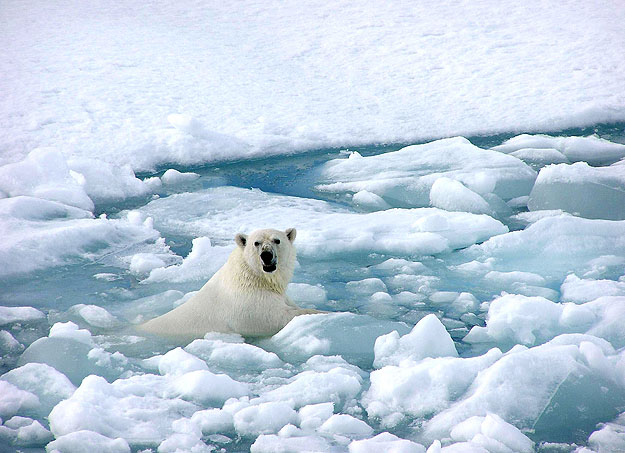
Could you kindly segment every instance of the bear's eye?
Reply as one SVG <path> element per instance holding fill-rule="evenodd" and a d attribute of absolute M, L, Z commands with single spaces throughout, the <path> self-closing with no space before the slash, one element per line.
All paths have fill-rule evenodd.
<path fill-rule="evenodd" d="M 274 243 L 278 245 L 279 243 L 280 245 L 280 240 L 278 239 L 274 239 Z"/>
<path fill-rule="evenodd" d="M 260 242 L 257 241 L 253 244 L 257 247 L 260 246 Z"/>

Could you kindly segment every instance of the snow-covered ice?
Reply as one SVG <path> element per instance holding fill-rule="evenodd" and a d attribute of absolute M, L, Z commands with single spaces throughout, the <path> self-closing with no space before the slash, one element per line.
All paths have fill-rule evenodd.
<path fill-rule="evenodd" d="M 439 253 L 471 245 L 507 231 L 503 224 L 490 216 L 459 212 L 451 212 L 434 208 L 408 209 L 397 209 L 367 213 L 355 213 L 337 204 L 316 200 L 266 193 L 255 189 L 249 190 L 233 187 L 217 187 L 193 193 L 178 194 L 152 201 L 139 210 L 145 215 L 154 220 L 156 228 L 164 233 L 175 231 L 192 236 L 208 236 L 217 245 L 233 243 L 233 231 L 250 232 L 260 227 L 255 218 L 270 218 L 274 228 L 285 229 L 297 223 L 299 230 L 297 248 L 299 253 L 312 257 L 335 256 L 339 254 L 364 254 L 372 252 L 413 255 Z M 168 214 L 176 206 L 183 206 L 182 214 L 173 218 Z"/>
<path fill-rule="evenodd" d="M 28 182 L 21 178 L 0 202 L 5 237 L 2 277 L 26 304 L 7 302 L 0 308 L 3 373 L 0 377 L 0 441 L 15 447 L 74 451 L 89 443 L 104 451 L 156 450 L 161 452 L 248 449 L 252 451 L 475 451 L 534 451 L 547 443 L 605 451 L 622 442 L 620 416 L 625 399 L 625 333 L 621 321 L 625 315 L 625 220 L 618 220 L 618 205 L 593 215 L 563 205 L 536 207 L 537 192 L 561 175 L 579 190 L 579 197 L 564 197 L 549 187 L 559 200 L 582 199 L 586 182 L 608 189 L 605 174 L 619 182 L 620 164 L 593 168 L 584 163 L 550 165 L 563 150 L 522 155 L 539 173 L 503 151 L 480 148 L 461 138 L 418 146 L 417 160 L 451 146 L 454 156 L 432 154 L 431 168 L 396 158 L 398 151 L 339 160 L 332 152 L 308 171 L 298 192 L 277 193 L 259 177 L 253 163 L 238 163 L 223 170 L 171 171 L 142 180 L 127 168 L 103 166 L 101 175 L 87 159 L 81 171 L 60 153 L 45 151 L 65 167 L 50 180 Z M 137 335 L 133 325 L 186 302 L 225 261 L 234 246 L 233 235 L 266 226 L 280 228 L 297 227 L 299 260 L 288 294 L 301 305 L 329 312 L 297 317 L 275 336 L 250 342 L 237 335 L 211 334 L 182 346 Z M 335 193 L 317 190 L 326 169 L 353 161 L 359 165 L 336 175 L 354 178 L 361 168 L 363 186 Z M 37 154 L 3 168 L 10 176 L 33 159 Z M 78 287 L 67 295 L 55 278 L 56 274 Z M 31 293 L 24 290 L 33 275 L 44 276 Z M 422 184 L 423 205 L 407 195 Z M 401 204 L 378 187 L 405 194 Z M 587 194 L 603 200 L 605 193 L 590 190 Z M 109 178 L 113 193 L 99 185 Z M 79 194 L 92 202 L 81 206 Z"/>
<path fill-rule="evenodd" d="M 578 162 L 571 165 L 563 164 L 550 166 L 541 170 L 529 198 L 528 205 L 529 210 L 550 210 L 559 209 L 582 217 L 617 220 L 625 220 L 625 165 L 617 165 L 595 168 L 584 162 Z"/>
<path fill-rule="evenodd" d="M 539 150 L 543 151 L 542 158 L 550 156 L 554 159 L 551 163 L 558 163 L 559 157 L 552 151 L 557 151 L 569 162 L 585 162 L 594 166 L 608 165 L 625 158 L 625 144 L 616 143 L 594 136 L 580 137 L 576 136 L 566 137 L 556 137 L 545 135 L 535 135 L 524 134 L 510 138 L 500 145 L 493 147 L 494 150 L 515 155 L 520 158 L 525 155 L 528 159 L 531 155 L 540 156 Z"/>
<path fill-rule="evenodd" d="M 398 151 L 367 157 L 354 152 L 346 159 L 336 159 L 325 164 L 321 170 L 320 180 L 317 189 L 321 191 L 342 194 L 356 194 L 362 191 L 373 193 L 392 206 L 409 207 L 437 206 L 443 209 L 483 213 L 492 211 L 484 196 L 493 200 L 508 200 L 529 194 L 537 174 L 519 159 L 501 153 L 479 148 L 461 136 L 432 142 L 426 144 L 409 146 Z"/>
<path fill-rule="evenodd" d="M 431 2 L 225 2 L 55 2 L 6 0 L 0 14 L 0 228 L 0 450 L 43 452 L 192 452 L 229 451 L 597 453 L 622 451 L 625 444 L 625 118 L 624 7 L 616 0 L 601 4 L 572 0 L 544 7 L 539 1 Z M 185 345 L 137 333 L 135 325 L 187 302 L 221 266 L 235 246 L 234 234 L 264 228 L 297 228 L 298 263 L 287 293 L 296 303 L 325 313 L 297 317 L 274 337 L 251 340 L 235 334 L 210 333 Z"/>
<path fill-rule="evenodd" d="M 546 10 L 538 0 L 519 3 L 511 0 L 459 5 L 453 2 L 406 3 L 398 0 L 381 8 L 364 1 L 334 5 L 314 1 L 301 5 L 271 1 L 258 5 L 248 0 L 211 6 L 209 13 L 194 2 L 171 3 L 160 0 L 129 11 L 124 4 L 99 3 L 86 5 L 8 2 L 3 7 L 1 40 L 6 43 L 2 60 L 1 148 L 0 164 L 20 161 L 30 150 L 63 142 L 63 152 L 73 156 L 94 158 L 144 171 L 171 161 L 183 165 L 329 146 L 417 141 L 438 137 L 546 129 L 551 130 L 625 119 L 623 100 L 622 24 L 625 14 L 618 0 L 612 0 L 601 7 L 580 0 L 561 3 Z"/>

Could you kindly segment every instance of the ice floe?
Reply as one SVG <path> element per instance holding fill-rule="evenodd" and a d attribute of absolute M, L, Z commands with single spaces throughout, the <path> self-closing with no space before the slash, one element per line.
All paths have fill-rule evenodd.
<path fill-rule="evenodd" d="M 555 160 L 548 163 L 558 163 L 554 150 L 560 153 L 570 162 L 585 162 L 594 166 L 609 165 L 625 158 L 625 145 L 608 141 L 595 136 L 580 137 L 576 136 L 556 136 L 523 134 L 514 137 L 491 149 L 519 156 L 515 153 L 524 152 L 520 155 L 527 155 L 541 149 L 547 155 L 554 156 Z"/>
<path fill-rule="evenodd" d="M 155 228 L 164 233 L 175 230 L 193 237 L 207 236 L 217 245 L 232 244 L 234 231 L 248 232 L 260 227 L 253 219 L 259 217 L 270 218 L 274 228 L 284 229 L 297 224 L 299 232 L 296 244 L 299 253 L 309 256 L 321 257 L 347 253 L 388 253 L 404 255 L 413 255 L 439 253 L 463 247 L 486 240 L 491 236 L 507 232 L 507 228 L 500 222 L 488 216 L 459 212 L 450 212 L 434 208 L 412 209 L 396 209 L 367 213 L 353 213 L 338 205 L 318 200 L 306 199 L 232 187 L 218 187 L 192 193 L 178 194 L 150 202 L 139 211 L 154 219 Z M 175 219 L 167 213 L 180 208 L 184 209 Z"/>
<path fill-rule="evenodd" d="M 616 220 L 625 220 L 625 165 L 617 165 L 596 168 L 590 166 L 585 162 L 578 162 L 571 165 L 563 164 L 550 166 L 542 169 L 531 192 L 528 204 L 529 210 L 554 210 L 559 209 L 583 217 Z"/>
<path fill-rule="evenodd" d="M 323 192 L 342 194 L 357 194 L 363 190 L 376 195 L 392 206 L 405 207 L 422 207 L 432 205 L 460 210 L 469 208 L 470 212 L 490 212 L 494 208 L 483 197 L 491 198 L 495 204 L 497 199 L 508 200 L 529 194 L 537 174 L 519 159 L 505 154 L 479 148 L 461 136 L 403 148 L 398 151 L 367 157 L 354 153 L 347 159 L 338 159 L 327 162 L 321 169 L 317 189 Z M 440 178 L 446 178 L 437 183 Z"/>

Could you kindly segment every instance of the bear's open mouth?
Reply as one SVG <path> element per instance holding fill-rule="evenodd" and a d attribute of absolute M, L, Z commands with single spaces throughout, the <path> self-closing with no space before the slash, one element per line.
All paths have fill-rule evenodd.
<path fill-rule="evenodd" d="M 269 273 L 271 273 L 275 271 L 277 266 L 274 264 L 264 265 L 263 263 L 263 271 Z"/>

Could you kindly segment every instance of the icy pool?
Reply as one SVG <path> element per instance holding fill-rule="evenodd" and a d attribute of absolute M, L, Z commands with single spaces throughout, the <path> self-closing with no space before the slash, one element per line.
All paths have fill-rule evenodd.
<path fill-rule="evenodd" d="M 35 150 L 22 161 L 0 167 L 0 282 L 0 450 L 45 451 L 133 451 L 277 451 L 520 452 L 621 451 L 625 446 L 625 321 L 625 124 L 585 130 L 565 131 L 559 136 L 532 135 L 446 139 L 417 145 L 321 150 L 311 153 L 139 174 L 88 159 L 69 159 L 52 149 Z M 298 317 L 272 338 L 246 340 L 236 335 L 212 334 L 184 345 L 138 335 L 133 326 L 182 304 L 223 264 L 234 245 L 234 234 L 264 228 L 297 228 L 298 266 L 288 292 L 299 305 L 330 312 Z"/>

